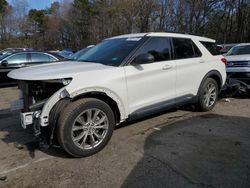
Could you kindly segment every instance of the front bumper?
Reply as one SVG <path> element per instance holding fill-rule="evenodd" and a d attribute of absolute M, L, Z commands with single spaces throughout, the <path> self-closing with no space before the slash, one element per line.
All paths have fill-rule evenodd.
<path fill-rule="evenodd" d="M 248 85 L 250 85 L 250 72 L 227 72 L 227 76 L 228 78 L 232 78 L 238 80 L 239 80 L 247 84 Z"/>

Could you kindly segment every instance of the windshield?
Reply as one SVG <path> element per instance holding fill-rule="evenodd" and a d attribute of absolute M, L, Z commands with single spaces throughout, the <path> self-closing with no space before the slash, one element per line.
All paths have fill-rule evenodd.
<path fill-rule="evenodd" d="M 116 39 L 111 39 L 105 40 L 101 43 L 92 48 L 78 58 L 78 61 L 90 62 L 99 63 L 112 66 L 119 66 L 123 61 L 130 53 L 134 49 L 140 44 L 141 38 L 120 38 Z"/>
<path fill-rule="evenodd" d="M 250 45 L 246 45 L 242 46 L 236 46 L 231 49 L 227 54 L 228 55 L 241 55 L 250 54 Z"/>

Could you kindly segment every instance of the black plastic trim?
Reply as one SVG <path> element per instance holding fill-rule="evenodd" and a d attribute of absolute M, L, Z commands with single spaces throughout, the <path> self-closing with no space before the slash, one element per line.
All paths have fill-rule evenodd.
<path fill-rule="evenodd" d="M 136 110 L 136 111 L 129 115 L 128 120 L 129 121 L 145 117 L 152 115 L 180 106 L 194 102 L 196 98 L 194 95 L 190 94 L 182 96 L 172 99 L 158 103 Z"/>

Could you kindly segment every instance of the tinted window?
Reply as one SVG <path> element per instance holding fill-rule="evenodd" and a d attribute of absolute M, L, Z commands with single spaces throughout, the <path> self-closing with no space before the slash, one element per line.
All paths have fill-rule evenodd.
<path fill-rule="evenodd" d="M 250 54 L 250 45 L 243 45 L 245 46 L 241 45 L 243 46 L 236 46 L 231 49 L 227 54 L 228 55 L 243 55 Z"/>
<path fill-rule="evenodd" d="M 19 64 L 27 62 L 26 55 L 26 53 L 21 53 L 23 54 L 15 54 L 5 59 L 7 60 L 9 64 Z"/>
<path fill-rule="evenodd" d="M 220 47 L 218 47 L 216 43 L 210 42 L 208 42 L 200 41 L 209 52 L 213 55 L 217 55 L 221 54 L 220 51 Z"/>
<path fill-rule="evenodd" d="M 142 39 L 140 37 L 136 38 L 134 37 L 130 37 L 132 38 L 121 38 L 111 39 L 105 40 L 101 43 L 92 48 L 82 55 L 76 60 L 86 62 L 101 63 L 107 65 L 115 66 L 119 66 L 123 61 L 130 53 L 134 49 L 139 45 Z"/>
<path fill-rule="evenodd" d="M 51 57 L 49 55 L 41 53 L 31 53 L 31 58 L 32 62 L 46 62 L 55 61 L 54 57 L 52 60 Z"/>
<path fill-rule="evenodd" d="M 173 43 L 175 55 L 175 59 L 180 59 L 189 58 L 200 57 L 202 55 L 200 51 L 197 46 L 193 43 L 191 39 L 179 38 L 173 38 Z"/>
<path fill-rule="evenodd" d="M 170 60 L 170 45 L 169 38 L 163 37 L 156 37 L 154 38 L 150 38 L 149 41 L 146 42 L 146 44 L 144 44 L 142 48 L 139 49 L 136 56 L 140 54 L 143 54 L 148 53 L 154 56 L 154 60 L 155 62 L 162 61 Z"/>

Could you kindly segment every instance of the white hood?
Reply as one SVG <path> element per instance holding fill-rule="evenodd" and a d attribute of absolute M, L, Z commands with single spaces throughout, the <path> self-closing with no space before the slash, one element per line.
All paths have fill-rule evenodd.
<path fill-rule="evenodd" d="M 95 63 L 78 62 L 72 61 L 68 61 L 66 62 L 50 63 L 42 65 L 33 66 L 25 68 L 18 69 L 11 71 L 8 75 L 9 78 L 20 80 L 48 80 L 55 79 L 68 78 L 72 78 L 77 74 L 92 71 L 100 70 L 105 69 L 110 67 L 101 64 Z"/>
<path fill-rule="evenodd" d="M 250 54 L 246 54 L 248 55 L 238 55 L 226 56 L 224 57 L 228 60 L 226 61 L 250 61 Z"/>

